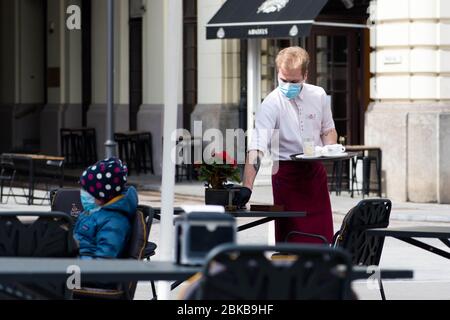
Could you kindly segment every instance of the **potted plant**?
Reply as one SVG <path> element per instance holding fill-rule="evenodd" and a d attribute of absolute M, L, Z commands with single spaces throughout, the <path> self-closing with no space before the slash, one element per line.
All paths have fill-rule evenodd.
<path fill-rule="evenodd" d="M 227 152 L 214 152 L 210 163 L 195 164 L 195 166 L 198 173 L 199 179 L 205 182 L 205 204 L 210 205 L 221 205 L 225 207 L 232 206 L 232 202 L 235 192 L 239 189 L 227 186 L 229 181 L 241 182 L 240 173 L 236 160 L 230 157 Z"/>

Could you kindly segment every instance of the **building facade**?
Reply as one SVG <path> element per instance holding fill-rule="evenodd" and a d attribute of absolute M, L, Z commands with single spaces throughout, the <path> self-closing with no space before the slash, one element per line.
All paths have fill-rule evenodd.
<path fill-rule="evenodd" d="M 373 100 L 366 115 L 365 128 L 365 144 L 380 145 L 383 149 L 383 165 L 385 189 L 389 197 L 404 201 L 450 203 L 450 32 L 450 5 L 449 1 L 433 0 L 429 1 L 409 0 L 390 1 L 384 0 L 371 1 L 370 19 L 371 23 L 371 46 L 373 50 L 371 54 L 371 96 Z"/>
<path fill-rule="evenodd" d="M 349 144 L 377 145 L 383 149 L 383 189 L 390 199 L 407 201 L 450 203 L 450 32 L 450 3 L 445 0 L 347 0 L 329 0 L 316 19 L 308 36 L 297 38 L 259 38 L 260 98 L 264 98 L 277 84 L 274 60 L 279 50 L 290 45 L 302 45 L 312 55 L 308 81 L 324 87 L 330 97 L 338 133 Z M 88 126 L 96 128 L 99 157 L 104 155 L 106 119 L 107 0 L 0 0 L 0 151 L 37 151 L 49 154 L 60 154 L 59 129 Z M 206 40 L 206 24 L 224 4 L 225 0 L 183 0 L 183 30 L 178 40 L 181 48 L 179 60 L 181 79 L 172 85 L 177 89 L 179 106 L 178 126 L 191 130 L 194 121 L 202 121 L 204 129 L 247 128 L 247 39 Z M 165 0 L 115 0 L 115 132 L 133 130 L 151 131 L 153 137 L 153 151 L 156 174 L 161 174 L 164 103 L 163 99 L 164 33 Z M 81 29 L 70 30 L 66 24 L 73 12 L 68 10 L 73 4 L 81 9 Z"/>

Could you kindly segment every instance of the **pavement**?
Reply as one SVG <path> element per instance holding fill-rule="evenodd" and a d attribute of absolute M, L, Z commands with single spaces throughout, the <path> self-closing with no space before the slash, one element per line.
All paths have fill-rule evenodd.
<path fill-rule="evenodd" d="M 383 281 L 387 298 L 391 300 L 408 299 L 406 300 L 450 299 L 450 260 L 441 257 L 392 238 L 386 238 L 380 265 L 382 268 L 407 269 L 414 271 L 414 278 L 410 280 L 389 280 Z M 431 204 L 403 203 L 394 201 L 391 216 L 390 227 L 419 226 L 450 226 L 450 205 Z M 132 177 L 129 182 L 138 186 L 140 191 L 139 195 L 141 203 L 151 205 L 156 207 L 161 206 L 160 178 L 149 176 Z M 184 182 L 175 184 L 175 192 L 174 205 L 179 206 L 189 204 L 203 204 L 204 186 L 198 182 Z M 273 233 L 273 225 L 265 224 L 239 233 L 236 241 L 243 244 L 263 244 L 270 243 Z M 335 231 L 339 229 L 343 218 L 348 211 L 361 200 L 361 195 L 354 198 L 343 192 L 341 196 L 331 195 Z M 353 287 L 359 299 L 368 300 L 380 300 L 379 292 L 369 281 L 358 281 L 353 283 Z M 11 196 L 8 202 L 0 205 L 0 211 L 46 211 L 50 209 L 49 204 L 45 202 L 41 205 L 27 206 L 22 199 L 16 198 L 23 203 L 17 204 Z M 271 186 L 256 186 L 250 203 L 259 204 L 273 204 Z M 142 281 L 138 286 L 135 298 L 139 300 L 147 300 L 151 298 L 150 284 Z M 158 243 L 161 235 L 159 221 L 154 221 L 150 235 L 150 240 Z M 444 244 L 436 240 L 425 240 L 429 243 L 443 250 L 449 250 Z M 176 300 L 186 285 L 182 285 L 176 290 L 172 291 L 171 298 Z M 241 219 L 238 224 L 247 223 L 253 219 Z M 159 259 L 158 250 L 154 258 Z M 15 192 L 22 192 L 18 188 Z M 37 192 L 43 194 L 43 190 Z"/>
<path fill-rule="evenodd" d="M 383 282 L 388 300 L 429 300 L 450 299 L 450 260 L 441 257 L 392 238 L 386 238 L 380 265 L 382 268 L 405 269 L 414 270 L 414 279 L 408 280 L 387 280 Z M 425 226 L 450 226 L 450 205 L 431 203 L 410 203 L 393 201 L 393 207 L 391 212 L 390 227 Z M 175 184 L 175 204 L 203 203 L 204 187 L 200 182 L 184 182 Z M 351 198 L 348 193 L 343 192 L 339 197 L 331 193 L 331 200 L 333 211 L 334 229 L 338 230 L 346 213 L 362 199 L 361 194 Z M 270 243 L 273 231 L 273 225 L 267 224 L 238 233 L 238 243 L 253 244 Z M 352 286 L 360 300 L 380 300 L 379 290 L 368 281 L 355 281 Z M 161 181 L 159 177 L 144 178 L 133 180 L 143 190 L 142 195 L 152 194 L 157 196 L 152 201 L 158 201 L 157 197 L 160 192 Z M 271 186 L 255 186 L 250 204 L 272 204 L 273 200 Z M 140 284 L 136 299 L 148 299 L 149 286 L 145 284 Z M 447 247 L 437 240 L 426 240 L 426 242 L 448 252 Z M 179 289 L 172 292 L 172 298 L 177 299 L 184 286 Z M 152 232 L 155 240 L 157 242 L 159 230 L 157 224 Z M 239 224 L 247 223 L 249 221 L 243 220 Z"/>
<path fill-rule="evenodd" d="M 422 203 L 414 203 L 393 201 L 393 205 L 391 213 L 391 220 L 406 221 L 429 222 L 441 222 L 450 223 L 450 204 Z M 333 213 L 337 215 L 344 215 L 362 199 L 362 196 L 355 194 L 355 198 L 351 198 L 349 192 L 343 191 L 340 196 L 336 196 L 334 192 L 330 193 Z M 196 197 L 204 197 L 204 188 L 203 183 L 197 181 L 193 182 L 188 182 L 184 181 L 175 184 L 175 194 L 178 195 Z M 161 177 L 153 176 L 138 176 L 130 177 L 130 182 L 136 184 L 140 190 L 154 191 L 161 192 Z M 272 187 L 268 185 L 255 185 L 250 204 L 273 204 Z M 371 196 L 374 197 L 373 193 Z"/>

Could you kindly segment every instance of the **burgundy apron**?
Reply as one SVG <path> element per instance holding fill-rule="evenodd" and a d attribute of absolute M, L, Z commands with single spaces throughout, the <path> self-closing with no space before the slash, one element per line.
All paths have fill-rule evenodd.
<path fill-rule="evenodd" d="M 272 176 L 272 184 L 274 200 L 274 205 L 282 205 L 286 211 L 305 211 L 308 216 L 297 218 L 280 218 L 275 220 L 275 232 L 276 242 L 285 242 L 289 232 L 296 231 L 322 235 L 331 243 L 333 236 L 333 226 L 332 213 L 327 181 L 327 173 L 322 163 L 318 162 L 307 162 L 279 161 L 279 171 Z M 288 242 L 305 243 L 323 243 L 320 239 L 296 235 L 289 237 Z"/>

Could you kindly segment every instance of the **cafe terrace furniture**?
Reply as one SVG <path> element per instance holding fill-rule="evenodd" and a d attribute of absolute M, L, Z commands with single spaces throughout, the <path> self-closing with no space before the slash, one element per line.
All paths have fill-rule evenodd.
<path fill-rule="evenodd" d="M 114 138 L 117 143 L 119 152 L 119 157 L 127 164 L 130 171 L 134 171 L 139 175 L 142 171 L 146 174 L 149 169 L 151 174 L 154 174 L 153 158 L 152 133 L 145 131 L 129 131 L 127 132 L 119 132 L 114 134 Z"/>
<path fill-rule="evenodd" d="M 414 227 L 392 228 L 384 229 L 374 228 L 366 231 L 367 235 L 381 238 L 392 237 L 397 239 L 445 258 L 450 259 L 450 252 L 441 249 L 434 246 L 418 240 L 415 238 L 428 239 L 437 239 L 450 248 L 450 227 L 442 226 L 416 226 Z"/>
<path fill-rule="evenodd" d="M 351 197 L 353 197 L 355 191 L 361 191 L 363 197 L 368 196 L 371 191 L 375 191 L 380 198 L 382 195 L 382 152 L 381 148 L 377 146 L 361 145 L 348 145 L 350 146 L 345 146 L 347 151 L 360 153 L 359 155 L 351 160 L 351 186 L 350 190 L 351 194 Z M 357 183 L 356 172 L 357 165 L 358 161 L 362 161 L 363 169 L 363 174 L 362 189 L 355 189 L 354 185 Z M 371 187 L 371 165 L 373 163 L 375 164 L 376 172 L 376 188 L 372 190 Z"/>
<path fill-rule="evenodd" d="M 28 171 L 28 194 L 22 195 L 15 195 L 15 197 L 23 197 L 27 198 L 27 204 L 31 205 L 35 204 L 33 200 L 40 200 L 44 201 L 50 199 L 47 196 L 43 197 L 38 197 L 34 195 L 37 173 L 35 167 L 43 165 L 43 169 L 54 168 L 58 172 L 56 176 L 53 176 L 49 179 L 53 180 L 57 179 L 60 187 L 62 187 L 64 179 L 64 169 L 65 157 L 60 157 L 47 155 L 37 154 L 14 154 L 6 153 L 1 156 L 14 160 L 16 170 L 19 163 L 24 162 L 26 165 L 25 169 Z M 50 190 L 45 190 L 49 193 Z"/>
<path fill-rule="evenodd" d="M 96 132 L 95 128 L 86 128 L 64 128 L 60 129 L 61 154 L 66 160 L 68 167 L 86 167 L 98 161 L 97 151 Z"/>

